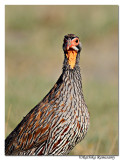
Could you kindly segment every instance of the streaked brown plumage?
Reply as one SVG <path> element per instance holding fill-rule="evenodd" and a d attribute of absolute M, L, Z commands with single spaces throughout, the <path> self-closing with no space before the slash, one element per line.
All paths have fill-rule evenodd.
<path fill-rule="evenodd" d="M 60 77 L 54 86 L 49 93 L 45 96 L 43 100 L 38 104 L 29 112 L 12 132 L 8 136 L 5 141 L 5 154 L 8 155 L 67 155 L 72 150 L 74 146 L 82 140 L 85 136 L 87 132 L 89 124 L 89 114 L 88 109 L 85 103 L 82 91 L 81 74 L 80 75 L 79 61 L 81 48 L 81 44 L 78 37 L 73 34 L 69 34 L 64 37 L 63 47 L 64 55 L 63 71 Z"/>

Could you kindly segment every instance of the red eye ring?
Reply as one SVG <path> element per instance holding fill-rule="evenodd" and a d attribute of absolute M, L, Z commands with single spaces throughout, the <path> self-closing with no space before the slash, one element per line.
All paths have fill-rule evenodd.
<path fill-rule="evenodd" d="M 76 38 L 74 39 L 74 43 L 79 44 L 79 40 L 80 39 Z"/>

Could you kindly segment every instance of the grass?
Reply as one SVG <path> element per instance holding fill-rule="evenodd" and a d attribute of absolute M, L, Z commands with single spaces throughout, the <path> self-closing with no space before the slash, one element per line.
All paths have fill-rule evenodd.
<path fill-rule="evenodd" d="M 118 145 L 118 6 L 6 6 L 6 39 L 5 68 L 6 72 L 5 100 L 5 136 L 7 136 L 30 110 L 43 98 L 52 87 L 60 75 L 62 70 L 63 55 L 62 46 L 63 36 L 67 33 L 74 33 L 78 35 L 82 41 L 83 47 L 81 54 L 80 66 L 82 75 L 84 96 L 90 113 L 90 125 L 88 133 L 84 140 L 80 143 L 71 151 L 70 155 L 118 155 L 119 152 Z"/>

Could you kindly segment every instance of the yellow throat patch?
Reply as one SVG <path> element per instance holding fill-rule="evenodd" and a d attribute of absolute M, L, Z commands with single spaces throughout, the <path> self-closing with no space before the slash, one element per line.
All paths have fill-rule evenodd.
<path fill-rule="evenodd" d="M 76 61 L 77 52 L 73 50 L 69 50 L 66 55 L 68 60 L 68 62 L 72 70 L 74 68 Z"/>

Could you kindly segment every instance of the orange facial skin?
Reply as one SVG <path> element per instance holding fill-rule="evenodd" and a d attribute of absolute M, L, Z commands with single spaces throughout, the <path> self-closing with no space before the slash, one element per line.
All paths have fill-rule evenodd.
<path fill-rule="evenodd" d="M 68 40 L 67 49 L 68 50 L 73 47 L 78 45 L 79 43 L 79 39 L 77 38 L 72 39 L 74 40 Z"/>

